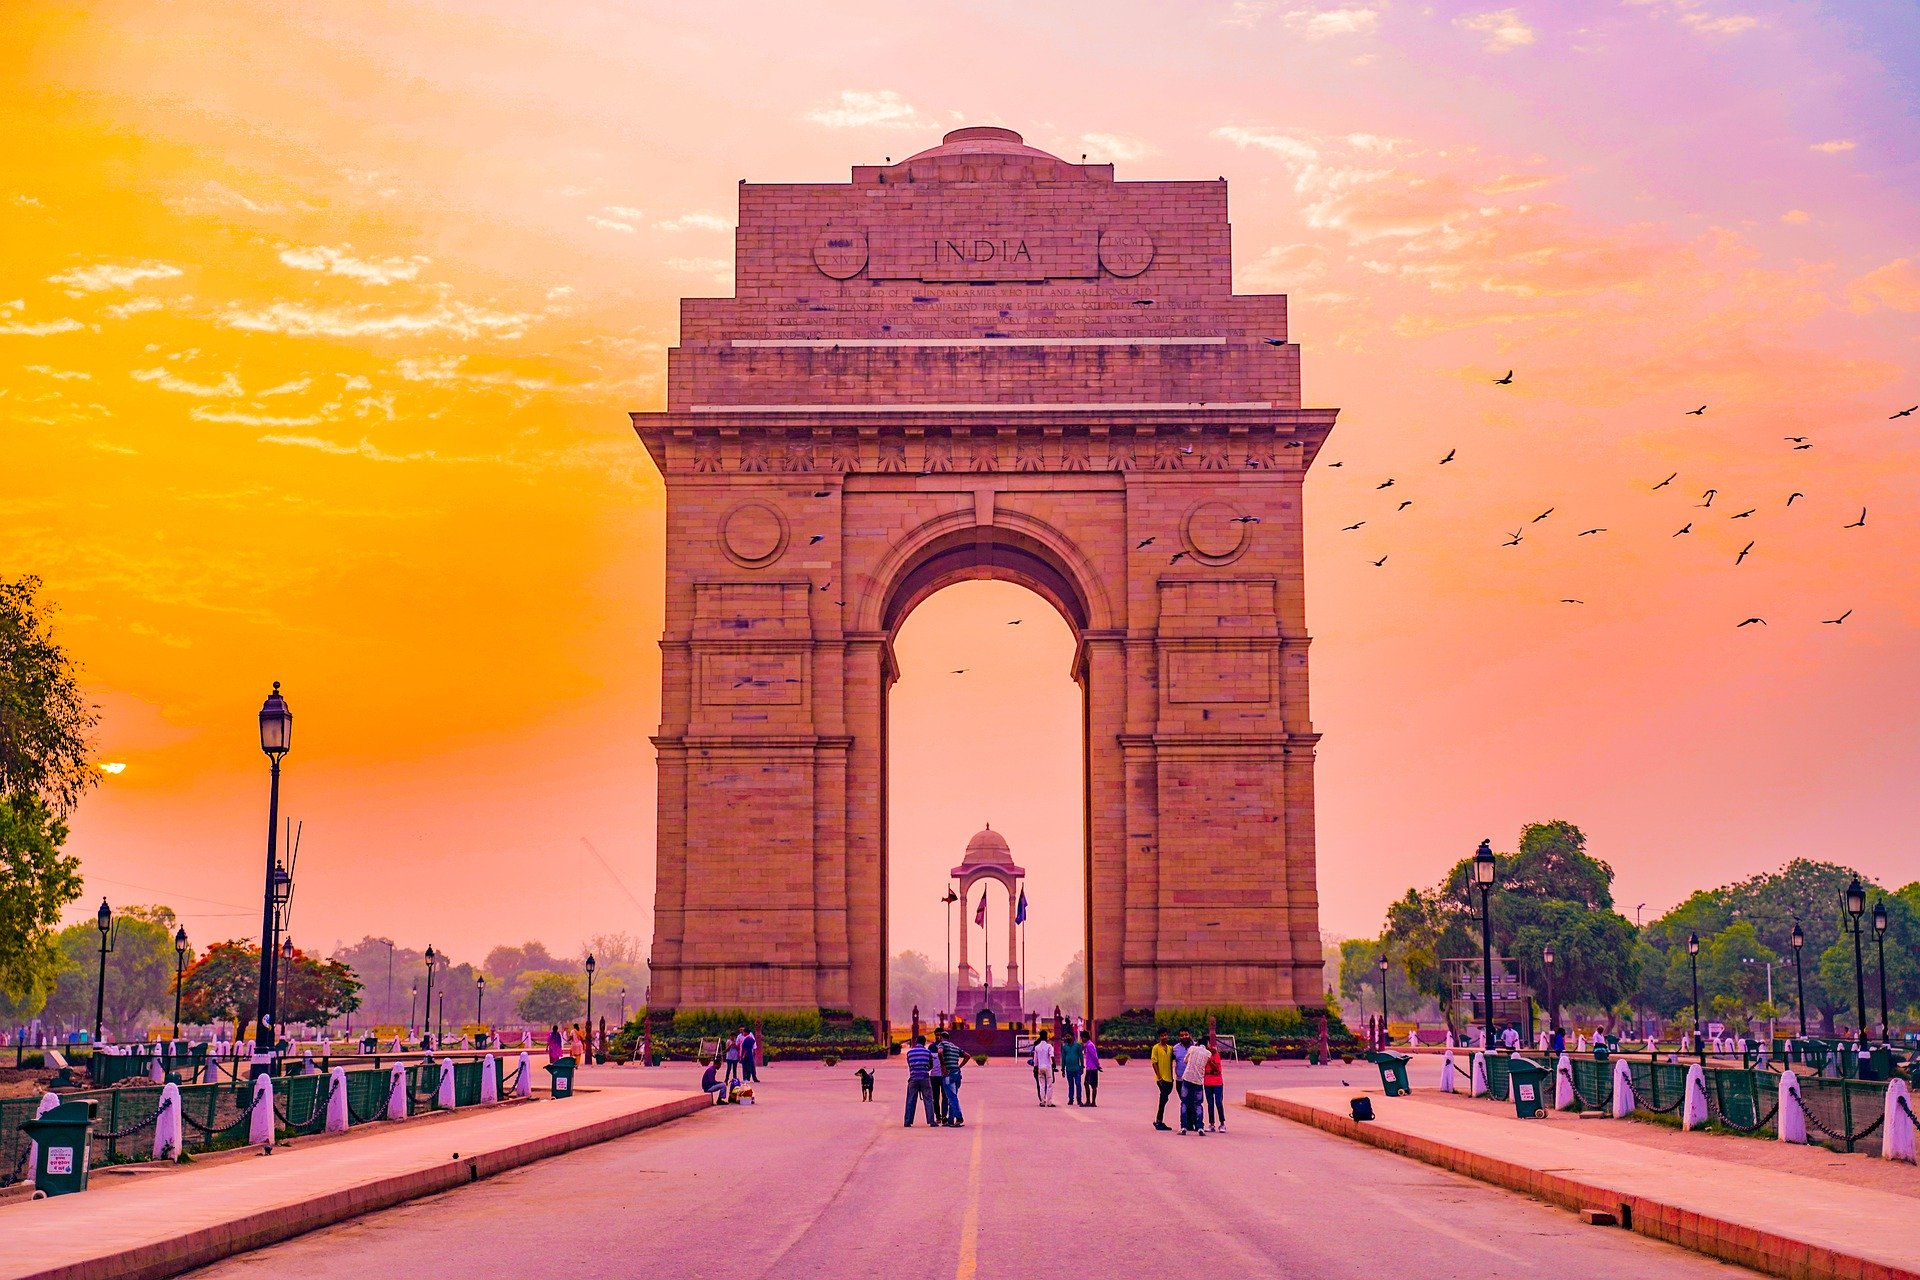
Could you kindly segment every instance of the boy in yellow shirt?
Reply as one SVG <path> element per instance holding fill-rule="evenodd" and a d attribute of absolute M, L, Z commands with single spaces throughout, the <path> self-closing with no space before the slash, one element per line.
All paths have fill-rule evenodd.
<path fill-rule="evenodd" d="M 1164 1111 L 1174 1088 L 1174 1056 L 1166 1030 L 1160 1030 L 1150 1051 L 1150 1059 L 1159 1092 L 1158 1107 L 1154 1124 L 1156 1130 L 1166 1131 L 1171 1128 L 1164 1121 Z"/>

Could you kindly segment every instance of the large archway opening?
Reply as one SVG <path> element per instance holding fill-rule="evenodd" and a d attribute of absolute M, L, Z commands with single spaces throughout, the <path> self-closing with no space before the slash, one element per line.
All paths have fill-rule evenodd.
<path fill-rule="evenodd" d="M 959 580 L 960 561 L 948 566 L 936 554 L 902 584 L 892 646 L 894 681 L 886 705 L 888 1007 L 891 1020 L 903 1024 L 917 1004 L 925 1021 L 952 1009 L 969 976 L 958 972 L 964 943 L 974 988 L 999 989 L 1004 1004 L 1010 979 L 1023 987 L 1025 1009 L 1084 1013 L 1087 933 L 1085 693 L 1075 676 L 1078 638 L 1066 612 L 1077 607 L 1065 582 L 1037 581 L 1031 565 L 997 566 L 1017 580 Z M 949 873 L 968 859 L 968 843 L 990 826 L 1023 875 L 975 874 L 962 902 L 943 899 L 963 882 Z M 1028 919 L 1009 943 L 1010 918 L 1024 888 Z M 972 558 L 964 578 L 978 579 L 983 567 Z M 971 1019 L 977 994 L 959 1010 Z"/>

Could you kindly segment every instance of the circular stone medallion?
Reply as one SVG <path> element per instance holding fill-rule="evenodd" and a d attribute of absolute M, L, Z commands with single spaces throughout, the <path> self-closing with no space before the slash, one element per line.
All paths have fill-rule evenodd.
<path fill-rule="evenodd" d="M 1138 227 L 1117 227 L 1102 231 L 1099 241 L 1099 259 L 1102 266 L 1114 276 L 1125 278 L 1138 276 L 1150 266 L 1154 258 L 1155 248 L 1152 238 L 1148 232 Z"/>
<path fill-rule="evenodd" d="M 722 527 L 722 548 L 731 560 L 744 567 L 759 568 L 772 563 L 784 550 L 787 540 L 787 524 L 777 511 L 763 503 L 751 502 L 736 507 L 725 517 Z"/>
<path fill-rule="evenodd" d="M 865 231 L 846 227 L 827 227 L 816 240 L 812 252 L 813 261 L 821 272 L 831 278 L 844 280 L 856 276 L 866 267 L 868 259 L 868 243 Z"/>
<path fill-rule="evenodd" d="M 1224 564 L 1236 559 L 1246 548 L 1249 524 L 1239 522 L 1240 512 L 1229 503 L 1218 500 L 1208 500 L 1195 505 L 1187 514 L 1183 522 L 1182 537 L 1187 551 L 1196 559 L 1209 564 Z"/>

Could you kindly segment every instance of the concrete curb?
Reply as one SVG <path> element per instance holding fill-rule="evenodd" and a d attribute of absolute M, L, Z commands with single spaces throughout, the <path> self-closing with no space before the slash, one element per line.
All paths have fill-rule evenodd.
<path fill-rule="evenodd" d="M 1246 1106 L 1576 1211 L 1591 1207 L 1612 1210 L 1640 1234 L 1759 1271 L 1796 1280 L 1920 1280 L 1919 1272 L 1678 1207 L 1641 1195 L 1598 1186 L 1384 1127 L 1379 1121 L 1360 1123 L 1346 1116 L 1289 1099 L 1249 1092 Z"/>
<path fill-rule="evenodd" d="M 368 1213 L 457 1188 L 512 1169 L 634 1133 L 711 1107 L 711 1099 L 703 1095 L 683 1098 L 555 1134 L 548 1135 L 421 1170 L 387 1176 L 320 1195 L 298 1204 L 256 1213 L 165 1239 L 32 1273 L 27 1280 L 160 1280 Z"/>

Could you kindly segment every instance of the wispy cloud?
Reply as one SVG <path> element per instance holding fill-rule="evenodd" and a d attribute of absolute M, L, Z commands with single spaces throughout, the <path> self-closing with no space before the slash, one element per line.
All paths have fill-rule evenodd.
<path fill-rule="evenodd" d="M 717 279 L 724 279 L 731 275 L 733 264 L 731 260 L 714 257 L 671 257 L 665 260 L 664 265 L 672 270 L 695 274 L 711 276 Z"/>
<path fill-rule="evenodd" d="M 657 230 L 673 233 L 678 233 L 693 230 L 718 231 L 731 231 L 734 226 L 734 219 L 725 215 L 708 211 L 692 211 L 668 220 L 658 221 L 654 225 Z"/>
<path fill-rule="evenodd" d="M 279 302 L 256 308 L 235 307 L 220 316 L 220 324 L 242 331 L 280 333 L 294 336 L 349 338 L 389 338 L 441 333 L 468 339 L 487 337 L 510 339 L 521 337 L 534 316 L 520 313 L 502 312 L 458 302 L 443 303 L 426 310 L 400 312 L 384 311 L 369 307 L 314 307 L 299 303 Z"/>
<path fill-rule="evenodd" d="M 312 381 L 310 377 L 304 377 L 279 384 L 261 391 L 257 393 L 257 399 L 304 392 L 310 388 Z"/>
<path fill-rule="evenodd" d="M 603 229 L 625 233 L 633 233 L 636 229 L 633 224 L 605 218 L 595 215 L 586 215 L 586 220 L 591 224 Z"/>
<path fill-rule="evenodd" d="M 318 437 L 298 435 L 276 435 L 259 436 L 259 443 L 307 449 L 335 456 L 356 457 L 378 462 L 397 463 L 438 460 L 438 455 L 432 451 L 398 454 L 390 453 L 380 449 L 363 436 L 356 444 L 344 444 Z"/>
<path fill-rule="evenodd" d="M 39 322 L 17 321 L 0 322 L 0 335 L 15 336 L 50 336 L 80 330 L 87 327 L 79 321 L 69 318 Z"/>
<path fill-rule="evenodd" d="M 1234 0 L 1228 12 L 1218 20 L 1223 25 L 1250 28 L 1257 26 L 1265 17 L 1277 7 L 1276 0 Z"/>
<path fill-rule="evenodd" d="M 35 364 L 24 366 L 27 371 L 36 373 L 59 381 L 76 380 L 91 380 L 92 374 L 84 371 L 57 369 L 48 366 Z"/>
<path fill-rule="evenodd" d="M 116 319 L 125 319 L 135 315 L 164 309 L 165 305 L 161 300 L 150 296 L 138 296 L 123 302 L 104 307 L 104 314 Z"/>
<path fill-rule="evenodd" d="M 1305 9 L 1289 11 L 1284 18 L 1288 25 L 1303 32 L 1308 39 L 1318 40 L 1350 35 L 1363 35 L 1372 33 L 1378 28 L 1378 11 L 1360 6 L 1317 10 Z"/>
<path fill-rule="evenodd" d="M 316 425 L 325 420 L 324 415 L 286 416 L 282 415 L 267 415 L 235 410 L 216 410 L 203 406 L 194 406 L 190 415 L 193 419 L 208 423 L 231 424 L 260 427 L 292 427 Z"/>
<path fill-rule="evenodd" d="M 1535 35 L 1516 10 L 1510 8 L 1465 16 L 1455 19 L 1455 25 L 1481 34 L 1485 37 L 1482 48 L 1489 52 L 1502 53 L 1535 43 Z"/>
<path fill-rule="evenodd" d="M 1128 162 L 1140 160 L 1154 154 L 1156 149 L 1143 140 L 1124 135 L 1104 133 L 1089 133 L 1081 135 L 1079 141 L 1086 150 L 1091 161 L 1098 162 L 1107 161 Z"/>
<path fill-rule="evenodd" d="M 154 385 L 160 390 L 200 397 L 238 398 L 246 393 L 235 375 L 229 371 L 217 384 L 197 383 L 181 377 L 166 369 L 153 368 L 130 371 L 130 377 L 138 382 Z"/>
<path fill-rule="evenodd" d="M 299 269 L 346 277 L 368 285 L 383 286 L 397 282 L 413 280 L 430 259 L 421 256 L 377 258 L 360 258 L 353 254 L 351 245 L 285 248 L 278 254 L 282 264 Z"/>
<path fill-rule="evenodd" d="M 444 356 L 424 359 L 403 359 L 397 362 L 396 369 L 405 381 L 449 384 L 453 383 L 530 391 L 548 390 L 552 385 L 551 381 L 514 374 L 506 371 L 482 371 L 465 368 L 465 356 Z"/>
<path fill-rule="evenodd" d="M 1801 209 L 1792 209 L 1781 215 L 1780 221 L 1791 224 L 1803 224 L 1811 220 L 1811 215 Z"/>
<path fill-rule="evenodd" d="M 806 113 L 804 118 L 810 122 L 833 128 L 885 127 L 894 128 L 924 127 L 928 123 L 917 109 L 892 90 L 867 91 L 859 90 L 843 90 L 836 104 L 818 107 Z"/>
<path fill-rule="evenodd" d="M 1722 36 L 1736 34 L 1761 26 L 1760 20 L 1747 14 L 1715 14 L 1707 9 L 1707 0 L 1625 0 L 1628 4 L 1671 14 L 1689 29 L 1702 34 Z"/>
<path fill-rule="evenodd" d="M 101 263 L 86 267 L 77 267 L 48 277 L 49 282 L 63 287 L 76 294 L 119 289 L 130 289 L 146 281 L 175 278 L 184 274 L 180 267 L 160 261 L 146 261 L 132 264 Z"/>
<path fill-rule="evenodd" d="M 1863 275 L 1848 286 L 1848 298 L 1853 312 L 1864 313 L 1880 307 L 1905 312 L 1920 312 L 1920 263 L 1911 258 L 1900 258 Z"/>
<path fill-rule="evenodd" d="M 1811 149 L 1818 152 L 1830 154 L 1843 153 L 1856 149 L 1857 143 L 1850 139 L 1834 139 L 1812 144 Z"/>

